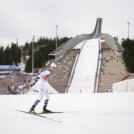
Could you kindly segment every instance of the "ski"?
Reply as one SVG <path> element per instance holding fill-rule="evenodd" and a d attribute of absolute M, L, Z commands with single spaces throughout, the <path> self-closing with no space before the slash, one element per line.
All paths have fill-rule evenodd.
<path fill-rule="evenodd" d="M 49 112 L 45 113 L 41 112 L 36 114 L 59 114 L 62 113 L 60 114 L 65 113 L 75 113 L 80 111 L 51 111 Z"/>
<path fill-rule="evenodd" d="M 54 121 L 60 123 L 62 123 L 62 121 L 57 120 L 50 118 L 44 116 L 37 113 L 33 114 L 29 112 L 20 110 L 16 110 L 16 111 L 24 113 L 29 114 L 43 118 Z"/>

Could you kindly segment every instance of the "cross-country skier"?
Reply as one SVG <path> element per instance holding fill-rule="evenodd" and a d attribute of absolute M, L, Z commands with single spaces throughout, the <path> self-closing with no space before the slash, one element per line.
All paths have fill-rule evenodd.
<path fill-rule="evenodd" d="M 44 94 L 45 96 L 45 97 L 43 109 L 43 113 L 47 113 L 52 111 L 46 109 L 49 99 L 49 95 L 48 91 L 47 86 L 46 86 L 50 75 L 52 74 L 50 73 L 53 73 L 57 66 L 55 63 L 51 63 L 50 68 L 48 68 L 48 69 L 43 71 L 43 72 L 40 73 L 37 78 L 40 79 L 38 81 L 39 95 L 37 99 L 34 103 L 29 112 L 32 113 L 36 113 L 34 109 L 37 105 L 43 98 Z"/>

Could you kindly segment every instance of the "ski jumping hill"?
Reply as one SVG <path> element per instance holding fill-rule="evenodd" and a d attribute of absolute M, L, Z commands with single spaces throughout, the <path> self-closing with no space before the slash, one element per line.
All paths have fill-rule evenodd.
<path fill-rule="evenodd" d="M 99 52 L 99 40 L 97 39 L 89 39 L 91 40 L 86 40 L 83 44 L 82 48 L 81 49 L 80 56 L 79 54 L 78 60 L 76 64 L 76 67 L 73 74 L 74 74 L 71 84 L 69 88 L 68 93 L 76 93 L 80 92 L 89 93 L 93 93 L 94 91 L 95 81 L 96 77 L 96 73 L 98 64 Z"/>

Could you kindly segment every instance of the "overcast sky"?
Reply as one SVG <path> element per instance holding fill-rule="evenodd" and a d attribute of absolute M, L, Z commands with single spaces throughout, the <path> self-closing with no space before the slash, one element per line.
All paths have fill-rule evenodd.
<path fill-rule="evenodd" d="M 57 32 L 59 37 L 74 37 L 80 34 L 87 34 L 92 32 L 94 28 L 96 21 L 97 17 L 103 18 L 102 31 L 104 33 L 108 33 L 114 36 L 118 36 L 119 39 L 128 37 L 128 22 L 130 22 L 129 27 L 129 37 L 133 39 L 134 35 L 134 0 L 0 0 L 0 45 L 12 44 L 10 43 L 16 41 L 18 37 L 18 44 L 23 44 L 27 41 L 30 42 L 35 35 L 35 40 L 42 36 L 50 37 L 54 38 L 56 34 L 56 25 L 58 25 Z"/>

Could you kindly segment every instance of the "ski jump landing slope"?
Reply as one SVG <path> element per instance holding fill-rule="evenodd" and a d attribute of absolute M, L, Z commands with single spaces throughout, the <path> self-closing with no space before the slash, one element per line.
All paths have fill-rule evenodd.
<path fill-rule="evenodd" d="M 99 43 L 98 39 L 89 39 L 91 40 L 87 40 L 85 44 L 83 46 L 80 53 L 78 60 L 76 64 L 76 68 L 75 69 L 73 78 L 70 86 L 68 90 L 68 93 L 77 93 L 81 92 L 86 93 L 93 93 L 94 91 L 95 78 L 97 69 L 98 58 L 99 54 Z"/>
<path fill-rule="evenodd" d="M 51 94 L 49 103 L 48 108 L 54 111 L 76 111 L 71 113 L 53 114 L 42 115 L 46 117 L 46 118 L 39 117 L 34 115 L 27 114 L 16 111 L 17 110 L 23 110 L 28 111 L 31 106 L 36 99 L 37 95 L 0 95 L 0 134 L 134 134 L 134 93 L 100 93 L 88 94 L 90 93 L 85 94 L 81 93 L 77 94 Z M 41 112 L 43 104 L 43 100 L 37 107 L 36 110 L 37 112 Z M 60 120 L 62 122 L 56 122 Z"/>

